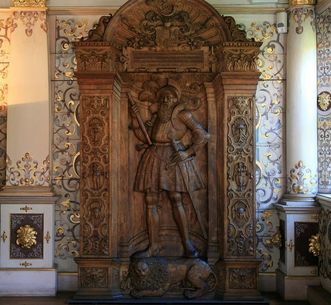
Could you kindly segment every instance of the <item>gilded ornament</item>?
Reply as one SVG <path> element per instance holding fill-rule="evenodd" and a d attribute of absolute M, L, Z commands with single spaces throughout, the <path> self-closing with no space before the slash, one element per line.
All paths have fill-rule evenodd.
<path fill-rule="evenodd" d="M 32 210 L 34 208 L 30 207 L 29 207 L 26 205 L 22 208 L 19 209 L 26 212 L 24 213 L 28 213 L 27 212 Z"/>
<path fill-rule="evenodd" d="M 304 28 L 303 24 L 309 17 L 310 21 L 310 25 L 311 25 L 314 32 L 315 28 L 315 15 L 314 8 L 312 7 L 297 7 L 293 9 L 292 10 L 291 14 L 296 25 L 295 29 L 297 34 L 302 34 L 304 30 Z"/>
<path fill-rule="evenodd" d="M 27 262 L 28 261 L 24 261 L 26 262 L 20 263 L 20 266 L 22 266 L 26 268 L 30 266 L 32 266 L 32 264 Z"/>
<path fill-rule="evenodd" d="M 5 231 L 4 230 L 1 236 L 2 241 L 5 242 L 8 237 Z"/>
<path fill-rule="evenodd" d="M 323 92 L 321 92 L 318 96 L 318 108 L 323 111 L 328 111 L 331 107 L 331 94 L 329 92 L 325 91 Z"/>
<path fill-rule="evenodd" d="M 291 253 L 294 247 L 294 244 L 292 238 L 286 245 L 286 246 L 289 250 Z"/>
<path fill-rule="evenodd" d="M 289 193 L 300 194 L 305 194 L 313 191 L 316 186 L 317 182 L 317 180 L 316 176 L 313 176 L 312 171 L 304 165 L 303 161 L 298 161 L 292 169 L 290 170 L 288 179 L 289 183 L 288 188 L 289 186 Z"/>
<path fill-rule="evenodd" d="M 49 232 L 48 230 L 44 238 L 45 239 L 48 244 L 51 239 L 51 236 Z"/>
<path fill-rule="evenodd" d="M 282 244 L 282 236 L 280 232 L 278 232 L 274 234 L 271 238 L 271 239 L 266 240 L 266 244 L 276 248 L 280 248 Z"/>
<path fill-rule="evenodd" d="M 314 5 L 316 1 L 317 0 L 290 0 L 290 7 L 296 6 L 307 5 Z"/>
<path fill-rule="evenodd" d="M 314 255 L 315 256 L 319 256 L 321 252 L 321 247 L 320 234 L 315 234 L 317 235 L 312 235 L 310 239 L 309 237 L 309 247 L 308 251 Z"/>
<path fill-rule="evenodd" d="M 46 6 L 46 0 L 13 0 L 13 7 L 17 7 L 34 8 L 45 8 Z"/>
<path fill-rule="evenodd" d="M 37 233 L 34 228 L 29 225 L 24 225 L 26 226 L 21 226 L 17 231 L 17 236 L 16 243 L 19 247 L 29 249 L 33 246 L 37 244 L 36 237 Z"/>

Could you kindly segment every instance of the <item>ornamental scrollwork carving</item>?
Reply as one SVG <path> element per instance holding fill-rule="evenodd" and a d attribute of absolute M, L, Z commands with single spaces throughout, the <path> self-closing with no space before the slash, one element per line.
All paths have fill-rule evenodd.
<path fill-rule="evenodd" d="M 127 40 L 126 46 L 136 49 L 146 48 L 144 47 L 163 49 L 184 49 L 191 50 L 198 49 L 210 42 L 210 37 L 217 39 L 220 30 L 216 27 L 212 17 L 207 16 L 200 22 L 194 22 L 188 12 L 183 10 L 177 10 L 174 5 L 169 4 L 166 11 L 163 6 L 156 7 L 156 10 L 151 10 L 146 13 L 143 20 L 141 20 L 138 27 L 134 26 L 128 18 L 124 17 L 122 19 L 122 23 L 126 25 L 127 29 L 135 33 L 135 36 Z M 153 1 L 147 1 L 150 3 Z"/>
<path fill-rule="evenodd" d="M 81 201 L 84 203 L 85 211 L 81 220 L 81 231 L 84 254 L 90 255 L 91 254 L 107 255 L 109 251 L 108 246 L 108 205 L 109 195 L 108 191 L 109 179 L 109 130 L 109 98 L 101 96 L 83 96 L 81 102 L 82 109 L 81 122 L 82 137 L 81 150 L 81 176 L 84 178 L 81 182 Z"/>
<path fill-rule="evenodd" d="M 98 268 L 82 267 L 84 268 L 80 268 L 80 281 L 81 287 L 86 288 L 107 288 L 108 286 L 108 269 L 106 268 Z"/>
<path fill-rule="evenodd" d="M 253 128 L 252 114 L 253 110 L 253 98 L 245 96 L 228 97 L 228 104 L 229 114 L 228 119 L 227 152 L 227 160 L 228 182 L 227 195 L 229 199 L 229 204 L 227 220 L 227 250 L 230 255 L 237 256 L 248 256 L 253 255 L 254 251 L 253 216 L 252 209 L 249 202 L 253 197 L 254 184 L 253 186 L 253 150 L 252 146 L 253 140 L 253 136 L 252 132 Z"/>
<path fill-rule="evenodd" d="M 256 280 L 256 269 L 230 268 L 229 271 L 229 287 L 232 289 L 252 289 L 256 288 L 257 285 Z"/>
<path fill-rule="evenodd" d="M 113 68 L 113 62 L 109 47 L 105 46 L 90 48 L 89 47 L 85 48 L 80 48 L 76 53 L 78 72 L 111 72 Z"/>
<path fill-rule="evenodd" d="M 247 34 L 245 30 L 241 29 L 239 25 L 237 25 L 234 18 L 230 16 L 227 16 L 223 18 L 228 27 L 231 33 L 231 37 L 232 37 L 231 41 L 240 42 L 244 42 L 253 41 L 253 39 L 250 39 L 252 40 L 247 39 Z"/>
<path fill-rule="evenodd" d="M 103 16 L 100 18 L 98 23 L 93 26 L 93 29 L 90 30 L 87 37 L 82 39 L 84 41 L 103 41 L 103 37 L 108 24 L 110 21 L 112 17 L 111 13 L 109 16 Z"/>
<path fill-rule="evenodd" d="M 242 47 L 233 45 L 228 47 L 226 43 L 223 50 L 224 58 L 224 70 L 230 72 L 234 72 L 257 71 L 257 62 L 259 53 L 259 49 L 257 48 Z M 261 44 L 255 43 L 258 47 Z"/>

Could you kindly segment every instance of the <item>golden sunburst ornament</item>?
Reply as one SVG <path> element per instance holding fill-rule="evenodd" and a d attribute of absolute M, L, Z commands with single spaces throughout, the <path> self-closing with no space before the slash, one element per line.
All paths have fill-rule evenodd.
<path fill-rule="evenodd" d="M 24 225 L 26 226 L 21 226 L 17 231 L 17 236 L 16 243 L 19 247 L 29 249 L 33 246 L 37 244 L 36 237 L 37 233 L 34 228 L 29 225 Z"/>

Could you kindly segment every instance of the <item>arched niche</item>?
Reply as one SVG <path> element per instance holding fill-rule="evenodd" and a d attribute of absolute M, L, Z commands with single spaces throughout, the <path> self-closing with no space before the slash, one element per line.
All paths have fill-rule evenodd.
<path fill-rule="evenodd" d="M 257 285 L 258 263 L 256 256 L 255 225 L 255 195 L 254 98 L 258 77 L 256 62 L 260 44 L 246 39 L 246 33 L 238 28 L 233 18 L 219 15 L 213 7 L 201 0 L 168 1 L 164 0 L 129 1 L 118 10 L 114 16 L 103 16 L 85 39 L 75 44 L 77 63 L 77 74 L 81 96 L 81 245 L 80 256 L 77 260 L 79 271 L 79 290 L 77 297 L 90 298 L 94 296 L 110 298 L 121 296 L 130 297 L 121 285 L 128 272 L 133 253 L 143 249 L 148 243 L 144 194 L 134 190 L 137 169 L 143 153 L 135 148 L 142 146 L 133 131 L 129 95 L 138 103 L 143 122 L 149 120 L 150 106 L 156 102 L 159 90 L 169 84 L 176 89 L 181 103 L 198 99 L 197 105 L 189 108 L 195 118 L 208 132 L 210 136 L 207 144 L 197 152 L 195 158 L 199 172 L 206 179 L 206 187 L 202 190 L 183 195 L 183 201 L 190 228 L 190 236 L 204 261 L 208 262 L 216 275 L 216 287 L 205 297 L 214 298 L 258 297 Z M 160 191 L 159 200 L 162 211 L 160 222 L 160 256 L 166 258 L 183 257 L 183 247 L 180 235 L 171 213 L 171 205 L 167 197 Z M 163 293 L 168 297 L 184 298 L 182 292 L 170 290 Z M 192 140 L 189 134 L 183 141 L 189 147 Z M 201 212 L 199 220 L 195 211 Z"/>

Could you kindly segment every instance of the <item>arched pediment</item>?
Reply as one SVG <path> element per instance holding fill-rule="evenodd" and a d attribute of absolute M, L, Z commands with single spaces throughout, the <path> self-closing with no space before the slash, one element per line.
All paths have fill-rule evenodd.
<path fill-rule="evenodd" d="M 213 72 L 226 71 L 231 72 L 256 71 L 256 60 L 261 43 L 246 39 L 246 32 L 239 29 L 232 17 L 221 16 L 210 4 L 203 0 L 130 0 L 117 11 L 114 16 L 110 15 L 101 17 L 98 24 L 90 31 L 88 36 L 80 42 L 75 44 L 78 66 L 78 73 L 88 72 L 158 72 L 162 71 L 175 72 Z"/>
<path fill-rule="evenodd" d="M 191 50 L 198 49 L 204 46 L 217 46 L 225 42 L 241 41 L 242 42 L 247 41 L 245 31 L 239 30 L 233 18 L 221 16 L 213 7 L 206 2 L 202 0 L 174 1 L 176 0 L 131 0 L 121 7 L 114 16 L 102 17 L 97 27 L 90 32 L 88 40 L 109 42 L 116 48 L 130 47 L 135 49 L 148 48 L 156 50 L 168 49 L 182 49 Z"/>

